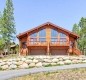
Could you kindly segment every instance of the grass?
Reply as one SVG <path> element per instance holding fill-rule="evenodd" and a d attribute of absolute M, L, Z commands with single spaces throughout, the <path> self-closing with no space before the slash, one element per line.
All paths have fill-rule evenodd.
<path fill-rule="evenodd" d="M 43 72 L 35 74 L 31 74 L 20 77 L 14 78 L 9 80 L 86 80 L 86 68 L 79 68 L 81 69 L 77 69 L 65 70 L 61 70 L 54 72 Z"/>

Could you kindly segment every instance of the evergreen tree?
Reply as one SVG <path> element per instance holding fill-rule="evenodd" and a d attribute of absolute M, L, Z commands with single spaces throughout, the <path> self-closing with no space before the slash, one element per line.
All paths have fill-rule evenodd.
<path fill-rule="evenodd" d="M 83 53 L 84 49 L 85 47 L 86 49 L 86 18 L 84 18 L 82 17 L 79 22 L 79 24 L 74 24 L 73 27 L 72 31 L 78 34 L 80 37 L 77 41 L 78 45 L 78 47 Z"/>
<path fill-rule="evenodd" d="M 9 46 L 11 39 L 12 41 L 16 32 L 14 20 L 14 15 L 13 11 L 14 11 L 12 0 L 6 0 L 6 7 L 4 9 L 2 19 L 2 26 L 1 33 L 2 31 L 2 36 L 6 45 L 5 46 L 7 49 L 7 44 Z"/>
<path fill-rule="evenodd" d="M 79 34 L 79 26 L 75 23 L 73 26 L 73 27 L 72 31 L 77 34 L 78 32 Z"/>

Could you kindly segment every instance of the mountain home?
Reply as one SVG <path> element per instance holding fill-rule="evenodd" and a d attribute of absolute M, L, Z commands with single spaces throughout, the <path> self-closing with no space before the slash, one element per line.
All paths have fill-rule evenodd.
<path fill-rule="evenodd" d="M 74 33 L 67 30 L 61 27 L 49 22 L 48 22 L 46 23 L 45 23 L 41 25 L 39 25 L 39 26 L 25 32 L 21 33 L 18 35 L 17 36 L 18 40 L 19 38 L 19 50 L 21 55 L 80 55 L 81 53 L 79 49 L 77 47 L 77 42 L 76 42 L 79 37 L 79 36 Z"/>

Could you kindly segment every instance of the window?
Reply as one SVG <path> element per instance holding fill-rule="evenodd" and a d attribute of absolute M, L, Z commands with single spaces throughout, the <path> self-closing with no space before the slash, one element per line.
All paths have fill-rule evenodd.
<path fill-rule="evenodd" d="M 52 29 L 51 32 L 51 37 L 57 37 L 58 36 L 58 32 L 56 30 Z"/>
<path fill-rule="evenodd" d="M 44 30 L 39 31 L 39 37 L 46 37 L 46 29 L 42 29 Z"/>
<path fill-rule="evenodd" d="M 51 38 L 51 42 L 58 42 L 58 39 L 56 38 Z"/>
<path fill-rule="evenodd" d="M 30 36 L 31 37 L 37 37 L 37 33 L 35 33 Z"/>
<path fill-rule="evenodd" d="M 45 42 L 46 40 L 46 38 L 39 38 L 39 42 Z"/>
<path fill-rule="evenodd" d="M 60 33 L 60 37 L 66 37 L 66 35 L 64 33 Z"/>
<path fill-rule="evenodd" d="M 33 33 L 35 34 L 30 35 L 30 42 L 31 44 L 35 44 L 37 41 L 37 33 Z"/>

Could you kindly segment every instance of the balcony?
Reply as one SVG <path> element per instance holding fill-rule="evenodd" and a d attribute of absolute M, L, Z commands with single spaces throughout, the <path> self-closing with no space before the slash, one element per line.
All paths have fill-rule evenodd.
<path fill-rule="evenodd" d="M 28 46 L 47 46 L 49 44 L 51 46 L 69 46 L 69 42 L 65 41 L 60 41 L 56 42 L 56 41 L 49 42 L 43 41 L 42 42 L 38 41 L 32 42 L 34 41 L 29 41 L 27 45 Z"/>
<path fill-rule="evenodd" d="M 50 41 L 50 46 L 69 46 L 69 42 L 67 41 L 52 41 L 51 43 Z"/>
<path fill-rule="evenodd" d="M 28 41 L 30 42 L 26 42 L 28 43 L 27 46 L 47 46 L 48 43 L 45 41 L 39 42 L 41 41 Z"/>

